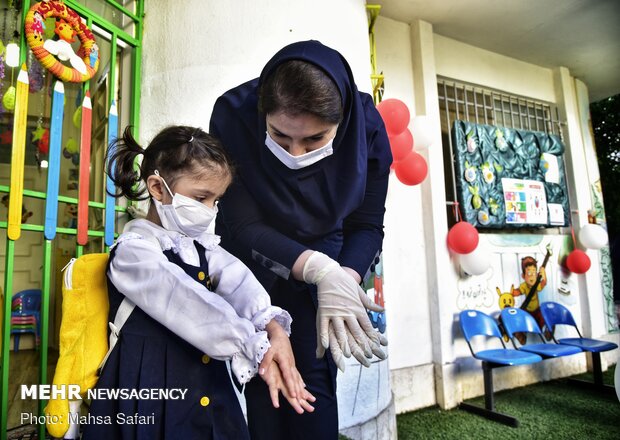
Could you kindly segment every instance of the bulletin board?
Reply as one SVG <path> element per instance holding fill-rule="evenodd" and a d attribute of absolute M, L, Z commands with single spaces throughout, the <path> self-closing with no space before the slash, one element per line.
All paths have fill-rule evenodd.
<path fill-rule="evenodd" d="M 476 227 L 485 228 L 559 227 L 569 225 L 569 205 L 563 156 L 565 148 L 558 136 L 541 132 L 511 129 L 456 120 L 452 129 L 453 144 L 455 148 L 455 172 L 458 199 L 464 219 Z"/>

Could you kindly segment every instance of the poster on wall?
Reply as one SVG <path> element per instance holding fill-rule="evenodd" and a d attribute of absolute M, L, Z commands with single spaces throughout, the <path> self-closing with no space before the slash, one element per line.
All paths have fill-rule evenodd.
<path fill-rule="evenodd" d="M 455 150 L 455 167 L 456 195 L 464 220 L 477 227 L 495 229 L 568 226 L 570 212 L 566 176 L 563 160 L 565 148 L 558 135 L 535 131 L 480 124 L 456 119 L 452 128 L 452 137 Z"/>
<path fill-rule="evenodd" d="M 502 178 L 502 182 L 506 215 L 506 223 L 511 224 L 547 224 L 547 205 L 545 191 L 544 187 L 541 182 L 531 180 Z"/>

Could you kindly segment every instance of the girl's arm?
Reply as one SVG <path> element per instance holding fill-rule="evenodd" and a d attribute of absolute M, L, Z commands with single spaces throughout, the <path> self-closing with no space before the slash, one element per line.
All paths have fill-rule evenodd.
<path fill-rule="evenodd" d="M 302 407 L 290 400 L 306 394 L 311 395 L 301 387 L 301 378 L 295 366 L 294 358 L 288 337 L 291 331 L 291 324 L 292 320 L 289 313 L 279 307 L 272 306 L 269 295 L 247 267 L 238 259 L 219 246 L 210 251 L 206 251 L 206 256 L 208 260 L 210 276 L 215 287 L 215 292 L 228 302 L 235 310 L 238 315 L 251 321 L 258 330 L 267 330 L 271 347 L 263 359 L 261 366 L 264 370 L 269 370 L 273 362 L 277 363 L 277 375 L 269 373 L 263 376 L 271 390 L 277 394 L 277 389 L 284 391 L 279 385 L 285 385 L 287 389 L 285 395 L 293 407 L 297 410 Z M 276 377 L 283 379 L 276 381 Z"/>
<path fill-rule="evenodd" d="M 241 384 L 245 383 L 257 372 L 258 366 L 270 346 L 266 331 L 257 331 L 252 321 L 239 316 L 231 305 L 220 296 L 210 291 L 186 274 L 179 266 L 168 261 L 158 245 L 136 234 L 127 234 L 117 242 L 114 257 L 111 262 L 108 273 L 109 279 L 121 292 L 147 314 L 186 341 L 215 359 L 222 360 L 232 359 L 232 370 Z"/>
<path fill-rule="evenodd" d="M 274 320 L 285 330 L 286 334 L 290 336 L 291 318 L 287 311 L 272 305 L 268 294 L 244 263 L 221 247 L 217 246 L 212 250 L 206 250 L 206 256 L 208 260 L 210 276 L 215 288 L 215 292 L 230 304 L 239 316 L 251 321 L 257 330 L 265 330 L 268 323 Z"/>

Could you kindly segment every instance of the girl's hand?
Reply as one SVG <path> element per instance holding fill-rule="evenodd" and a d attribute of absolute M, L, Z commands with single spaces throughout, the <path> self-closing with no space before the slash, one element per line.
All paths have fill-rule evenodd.
<path fill-rule="evenodd" d="M 265 355 L 259 367 L 259 373 L 268 385 L 274 407 L 279 408 L 278 394 L 280 390 L 285 397 L 297 412 L 301 414 L 305 410 L 311 412 L 315 409 L 308 402 L 314 402 L 316 399 L 305 388 L 305 384 L 295 365 L 295 361 L 289 339 L 286 333 L 276 321 L 272 320 L 266 327 L 271 346 Z"/>
<path fill-rule="evenodd" d="M 277 363 L 273 362 L 268 371 L 261 370 L 262 377 L 268 385 L 271 398 L 274 408 L 279 408 L 279 392 L 280 390 L 289 403 L 298 414 L 303 414 L 304 411 L 313 412 L 315 408 L 308 402 L 313 402 L 317 399 L 302 386 L 297 398 L 292 397 L 284 383 L 282 375 Z M 303 383 L 299 374 L 296 369 L 295 369 L 299 382 Z"/>
<path fill-rule="evenodd" d="M 259 373 L 262 377 L 269 373 L 269 370 L 272 366 L 274 362 L 278 364 L 279 370 L 289 394 L 292 398 L 297 398 L 305 387 L 300 375 L 295 366 L 295 361 L 289 339 L 283 328 L 273 319 L 266 325 L 265 329 L 267 332 L 271 346 L 265 355 L 259 367 Z"/>

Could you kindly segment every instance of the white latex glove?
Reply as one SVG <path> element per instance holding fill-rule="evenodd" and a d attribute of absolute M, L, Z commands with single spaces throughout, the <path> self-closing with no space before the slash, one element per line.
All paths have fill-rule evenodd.
<path fill-rule="evenodd" d="M 303 278 L 305 282 L 317 285 L 318 305 L 316 322 L 317 326 L 317 358 L 323 357 L 325 351 L 329 346 L 333 358 L 339 369 L 344 371 L 344 357 L 350 357 L 352 353 L 356 359 L 365 366 L 370 366 L 369 360 L 373 354 L 382 359 L 386 358 L 385 353 L 381 350 L 380 345 L 388 345 L 385 337 L 374 330 L 366 312 L 366 308 L 379 312 L 384 310 L 369 299 L 364 291 L 348 273 L 335 261 L 323 253 L 315 252 L 306 260 L 303 269 Z"/>

